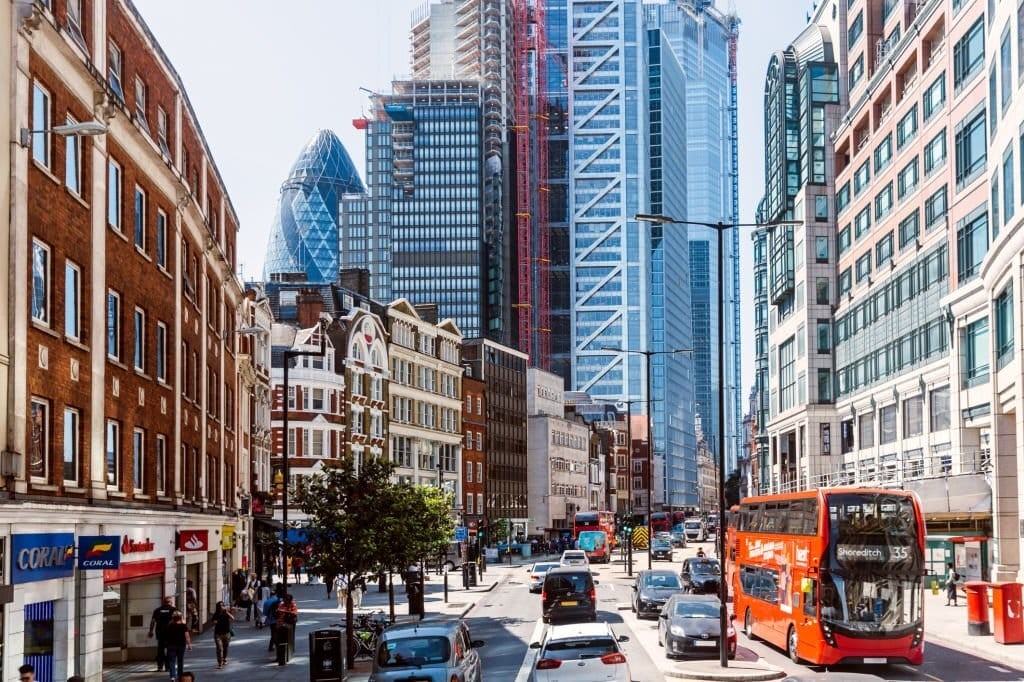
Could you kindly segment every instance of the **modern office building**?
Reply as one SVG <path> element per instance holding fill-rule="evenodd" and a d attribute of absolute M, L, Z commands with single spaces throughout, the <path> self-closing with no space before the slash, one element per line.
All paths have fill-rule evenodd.
<path fill-rule="evenodd" d="M 349 193 L 360 193 L 365 190 L 356 169 L 338 137 L 330 130 L 319 130 L 303 149 L 282 186 L 277 210 L 268 241 L 264 270 L 264 280 L 274 279 L 312 283 L 328 283 L 337 281 L 339 270 L 339 209 L 342 196 Z"/>

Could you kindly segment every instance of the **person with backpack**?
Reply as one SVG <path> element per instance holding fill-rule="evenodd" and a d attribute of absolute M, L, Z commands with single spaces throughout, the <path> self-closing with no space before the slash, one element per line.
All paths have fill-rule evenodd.
<path fill-rule="evenodd" d="M 957 606 L 957 589 L 961 582 L 961 575 L 955 570 L 953 562 L 948 562 L 947 567 L 946 583 L 947 605 Z"/>

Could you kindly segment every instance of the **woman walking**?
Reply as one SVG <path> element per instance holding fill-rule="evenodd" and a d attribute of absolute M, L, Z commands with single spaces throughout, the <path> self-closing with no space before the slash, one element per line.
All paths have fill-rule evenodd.
<path fill-rule="evenodd" d="M 189 630 L 183 615 L 179 610 L 173 614 L 171 621 L 166 630 L 166 659 L 171 682 L 177 682 L 182 671 L 185 650 L 191 651 L 192 647 Z"/>
<path fill-rule="evenodd" d="M 218 662 L 217 666 L 218 670 L 226 665 L 229 645 L 232 634 L 232 630 L 231 623 L 235 618 L 222 600 L 216 603 L 216 609 L 211 618 Z"/>

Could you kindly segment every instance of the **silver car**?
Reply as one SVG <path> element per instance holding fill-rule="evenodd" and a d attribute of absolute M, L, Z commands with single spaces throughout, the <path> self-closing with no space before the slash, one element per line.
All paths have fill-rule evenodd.
<path fill-rule="evenodd" d="M 395 682 L 399 680 L 414 680 L 426 682 L 482 682 L 482 663 L 477 649 L 485 644 L 482 640 L 471 640 L 468 626 L 460 619 L 440 619 L 398 624 L 382 632 L 369 682 Z"/>

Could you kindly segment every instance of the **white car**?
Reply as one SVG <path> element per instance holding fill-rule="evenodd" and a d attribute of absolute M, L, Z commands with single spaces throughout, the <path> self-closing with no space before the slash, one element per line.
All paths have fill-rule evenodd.
<path fill-rule="evenodd" d="M 561 566 L 572 566 L 589 565 L 589 560 L 584 550 L 565 550 L 561 558 L 560 563 Z"/>
<path fill-rule="evenodd" d="M 630 682 L 632 679 L 626 657 L 619 646 L 619 642 L 629 641 L 627 636 L 616 636 L 607 623 L 580 623 L 576 624 L 554 625 L 547 628 L 540 642 L 531 643 L 530 647 L 540 649 L 531 674 L 530 682 Z"/>
<path fill-rule="evenodd" d="M 539 562 L 533 564 L 530 568 L 530 579 L 529 586 L 530 592 L 540 592 L 542 591 L 546 573 L 551 569 L 559 566 L 559 563 L 547 562 Z"/>

